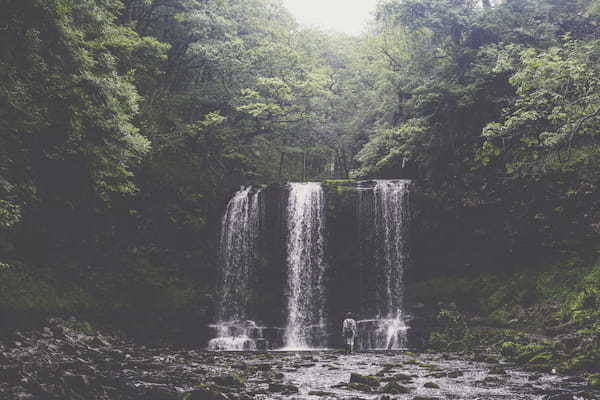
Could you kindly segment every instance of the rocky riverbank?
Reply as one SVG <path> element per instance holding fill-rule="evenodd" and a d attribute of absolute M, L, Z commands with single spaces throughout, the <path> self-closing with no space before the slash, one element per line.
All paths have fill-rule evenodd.
<path fill-rule="evenodd" d="M 416 284 L 410 290 L 416 297 L 412 304 L 421 303 L 424 307 L 414 310 L 415 319 L 411 321 L 413 344 L 434 352 L 470 352 L 478 348 L 500 354 L 503 358 L 531 371 L 548 373 L 554 371 L 560 374 L 581 376 L 592 386 L 600 388 L 600 274 L 600 263 L 590 267 L 570 268 L 566 266 L 542 269 L 532 273 L 521 272 L 503 275 L 441 276 Z"/>
<path fill-rule="evenodd" d="M 118 337 L 98 333 L 87 324 L 71 320 L 51 319 L 41 331 L 24 333 L 16 332 L 0 342 L 0 399 L 27 399 L 54 400 L 85 399 L 114 400 L 206 400 L 277 399 L 481 399 L 598 399 L 600 393 L 587 385 L 585 380 L 551 373 L 525 372 L 510 363 L 499 363 L 495 357 L 488 357 L 476 362 L 463 355 L 449 353 L 417 354 L 407 352 L 361 353 L 348 356 L 336 351 L 306 352 L 232 353 L 211 353 L 200 350 L 140 346 Z"/>

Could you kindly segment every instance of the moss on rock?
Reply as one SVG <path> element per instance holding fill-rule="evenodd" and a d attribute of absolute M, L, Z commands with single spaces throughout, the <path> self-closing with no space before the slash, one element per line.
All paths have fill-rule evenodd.
<path fill-rule="evenodd" d="M 380 381 L 378 377 L 372 376 L 363 375 L 356 373 L 351 373 L 350 379 L 350 383 L 357 383 L 362 385 L 366 385 L 370 387 L 377 387 L 380 385 Z"/>
<path fill-rule="evenodd" d="M 410 392 L 411 390 L 410 388 L 403 386 L 394 381 L 387 383 L 384 387 L 383 386 L 382 392 L 388 394 L 405 394 Z"/>

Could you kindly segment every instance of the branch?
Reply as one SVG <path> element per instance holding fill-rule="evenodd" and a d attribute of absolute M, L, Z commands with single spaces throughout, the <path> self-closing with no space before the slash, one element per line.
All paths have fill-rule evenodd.
<path fill-rule="evenodd" d="M 401 64 L 396 58 L 389 53 L 387 49 L 383 48 L 381 48 L 382 53 L 388 58 L 391 63 L 393 68 L 394 68 L 394 71 L 399 71 L 400 66 Z"/>
<path fill-rule="evenodd" d="M 570 133 L 568 145 L 568 152 L 567 159 L 570 159 L 571 153 L 572 142 L 575 134 L 581 129 L 584 123 L 588 120 L 600 115 L 600 107 L 598 107 L 595 112 L 586 116 L 579 120 L 576 126 L 572 132 Z"/>

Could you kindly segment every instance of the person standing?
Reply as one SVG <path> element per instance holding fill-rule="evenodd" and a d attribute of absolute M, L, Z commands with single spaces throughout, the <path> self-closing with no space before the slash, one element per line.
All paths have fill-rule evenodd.
<path fill-rule="evenodd" d="M 354 342 L 357 335 L 357 326 L 356 322 L 352 317 L 352 313 L 346 313 L 346 317 L 343 322 L 342 327 L 342 333 L 344 341 L 346 353 L 349 354 L 353 352 L 354 348 Z"/>

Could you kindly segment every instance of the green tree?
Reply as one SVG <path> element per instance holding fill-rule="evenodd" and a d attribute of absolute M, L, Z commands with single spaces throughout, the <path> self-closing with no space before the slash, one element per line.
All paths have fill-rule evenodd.
<path fill-rule="evenodd" d="M 141 134 L 133 121 L 139 107 L 139 96 L 133 83 L 133 69 L 121 63 L 121 56 L 147 50 L 160 55 L 160 48 L 154 40 L 143 40 L 130 28 L 115 25 L 120 6 L 119 1 L 77 1 L 63 0 L 41 1 L 16 1 L 4 0 L 2 6 L 2 53 L 0 57 L 0 120 L 0 140 L 9 157 L 3 158 L 0 170 L 12 189 L 16 202 L 25 208 L 23 230 L 38 232 L 50 247 L 69 245 L 68 241 L 83 240 L 94 247 L 97 238 L 93 229 L 100 213 L 109 209 L 116 197 L 135 193 L 136 188 L 132 180 L 134 168 L 150 148 L 150 141 Z M 43 235 L 57 231 L 66 232 L 55 237 Z"/>

